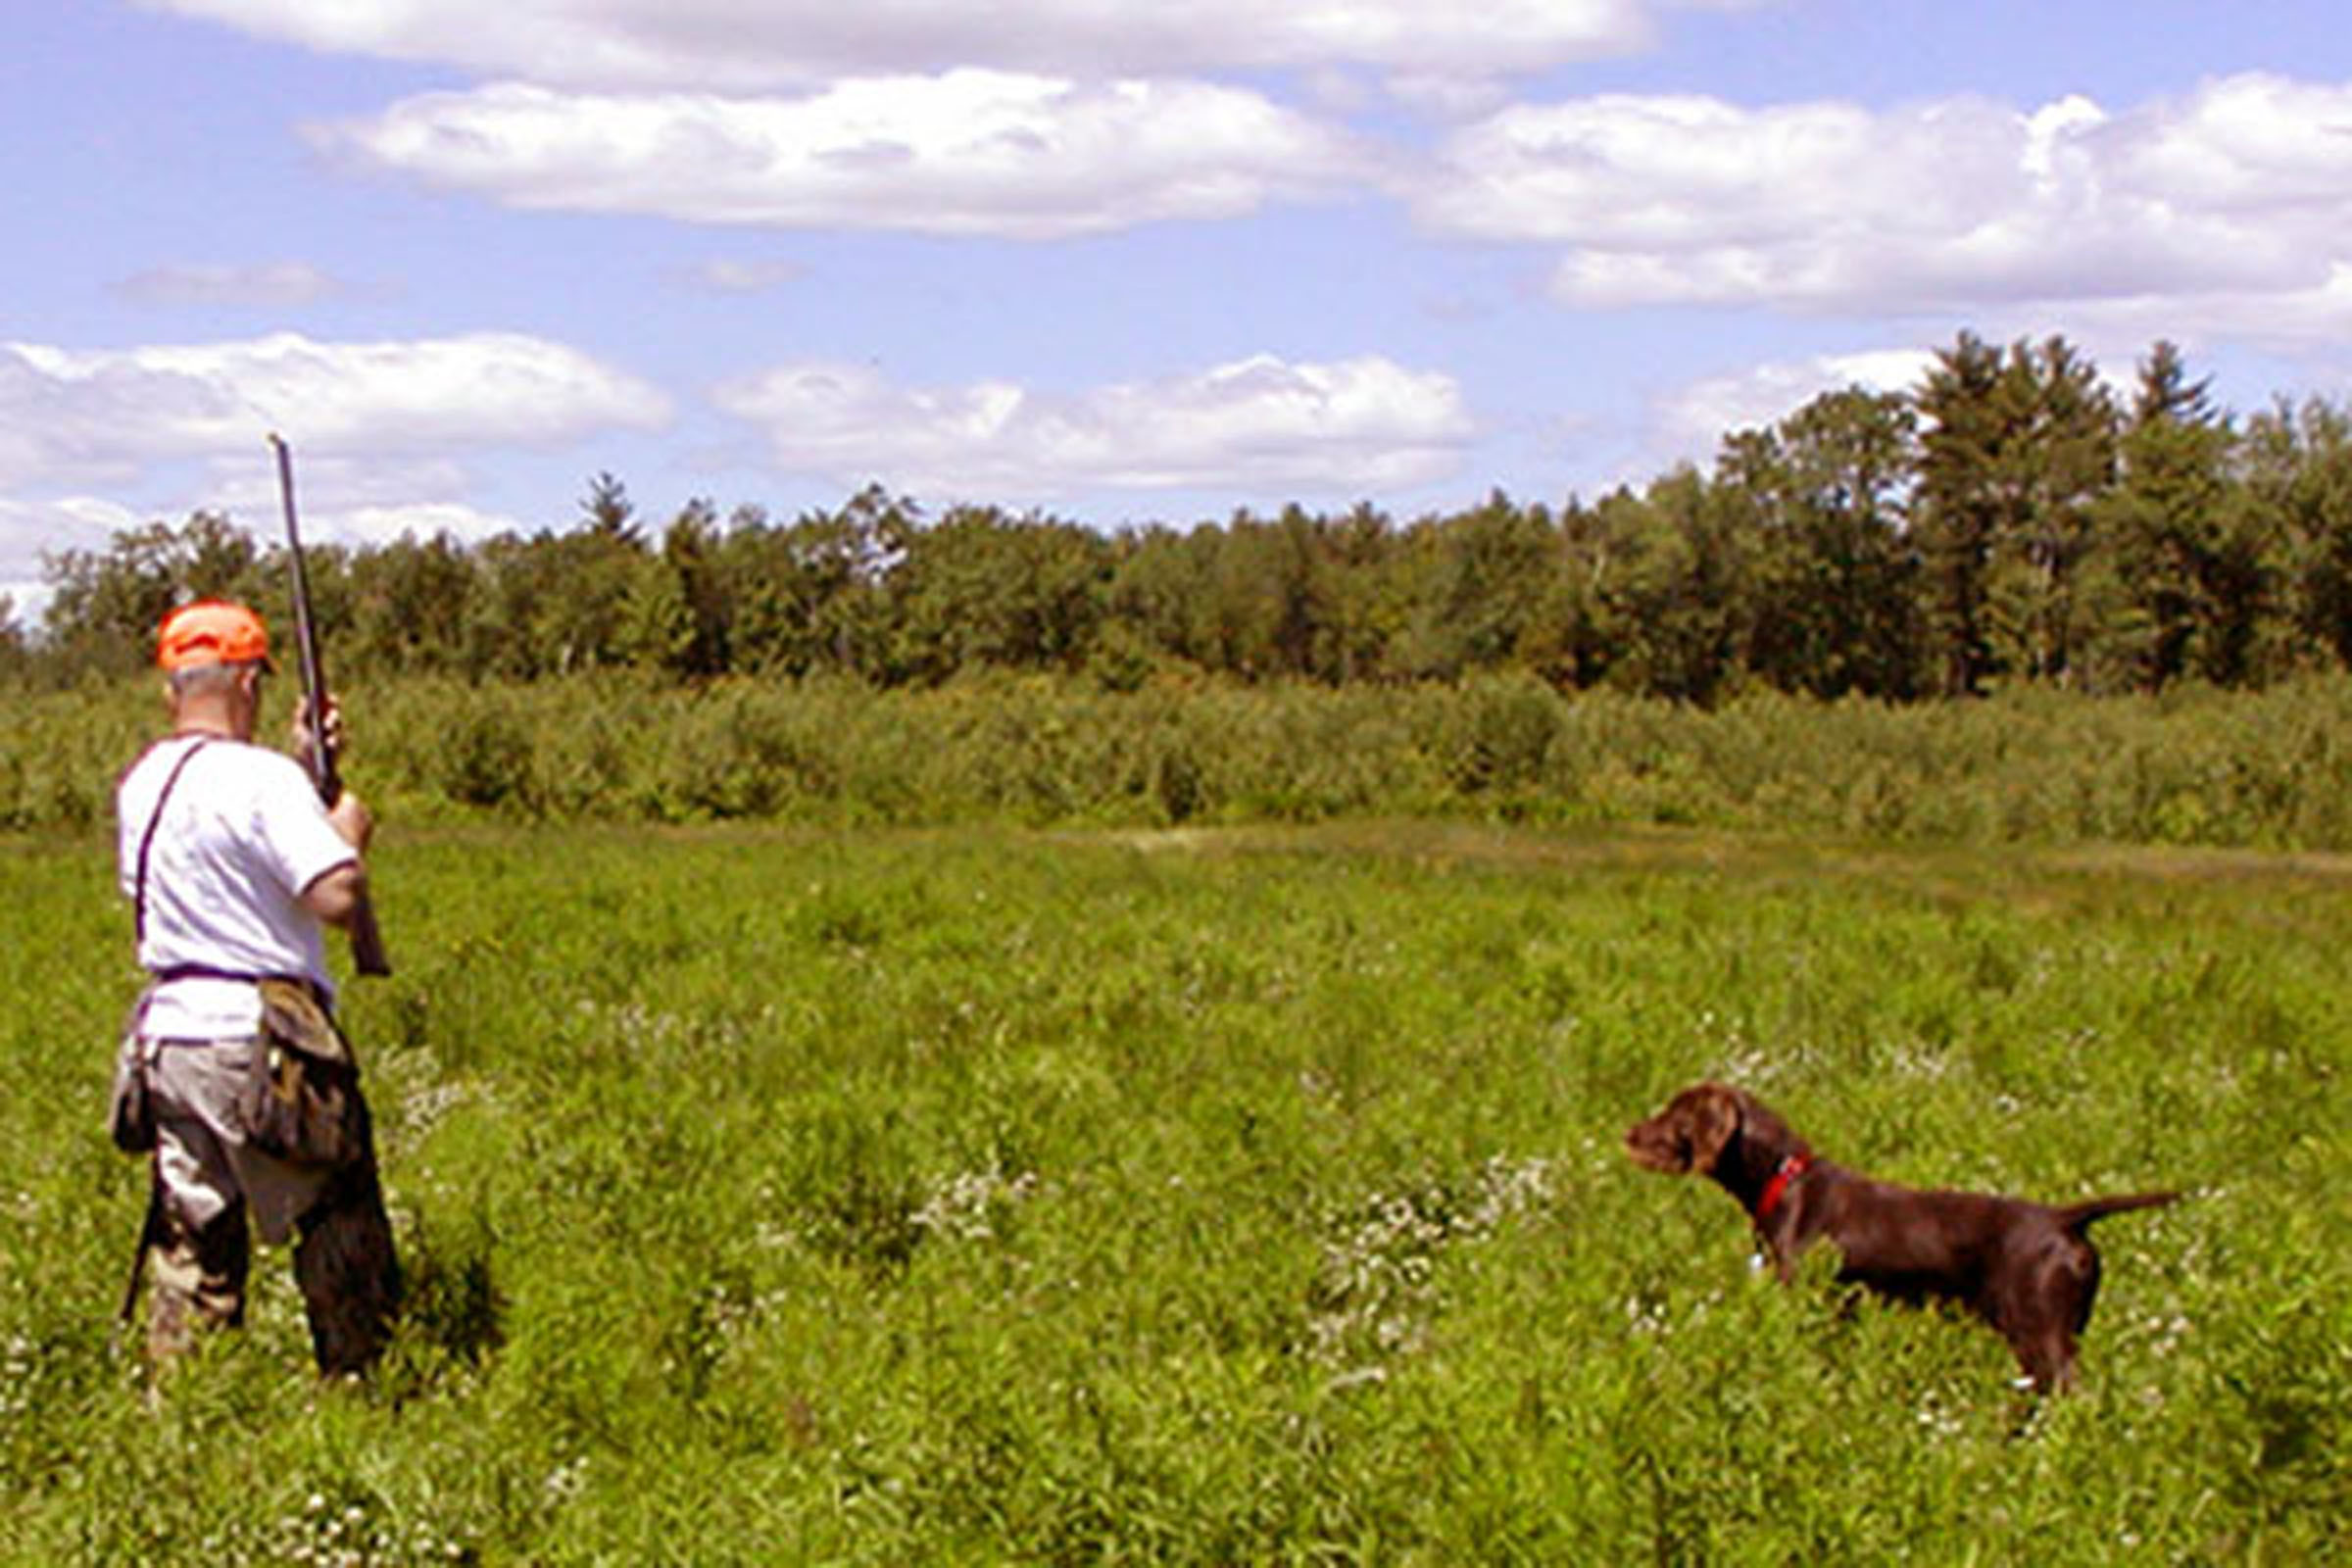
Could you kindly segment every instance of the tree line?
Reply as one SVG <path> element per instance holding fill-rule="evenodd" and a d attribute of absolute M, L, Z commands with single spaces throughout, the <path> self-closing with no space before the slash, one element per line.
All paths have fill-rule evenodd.
<path fill-rule="evenodd" d="M 973 666 L 1072 673 L 1123 690 L 1167 671 L 1333 685 L 1446 681 L 1486 672 L 1528 673 L 1562 690 L 1599 689 L 1707 704 L 1747 689 L 1899 701 L 1974 695 L 2023 682 L 2098 694 L 2159 691 L 2185 680 L 2234 689 L 2352 663 L 2352 413 L 2319 398 L 2239 416 L 2217 407 L 2172 344 L 2156 343 L 2120 395 L 2064 337 L 1997 345 L 1962 332 L 1910 392 L 1831 391 L 1771 425 L 1726 436 L 1713 463 L 1557 507 L 1494 494 L 1469 511 L 1400 522 L 1370 505 L 1110 533 L 1051 515 L 961 504 L 934 515 L 877 486 L 787 521 L 696 499 L 662 524 L 641 516 L 613 475 L 592 480 L 573 526 L 464 543 L 450 535 L 307 552 L 317 612 L 340 673 L 521 681 L 618 667 L 688 681 L 731 675 L 847 675 L 882 686 L 933 685 Z M 214 513 L 44 557 L 50 598 L 37 635 L 0 610 L 0 672 L 57 685 L 140 667 L 155 624 L 173 602 L 205 594 L 284 603 L 280 553 Z"/>

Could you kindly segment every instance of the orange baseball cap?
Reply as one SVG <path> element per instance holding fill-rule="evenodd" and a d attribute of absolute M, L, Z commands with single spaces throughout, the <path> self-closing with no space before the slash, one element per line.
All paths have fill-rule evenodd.
<path fill-rule="evenodd" d="M 242 605 L 218 601 L 202 601 L 180 607 L 165 617 L 158 634 L 157 663 L 167 671 L 213 663 L 270 662 L 266 628 L 258 615 Z"/>

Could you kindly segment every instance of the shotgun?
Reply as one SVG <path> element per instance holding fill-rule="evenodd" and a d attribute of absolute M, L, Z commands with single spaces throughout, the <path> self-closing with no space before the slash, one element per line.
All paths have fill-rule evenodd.
<path fill-rule="evenodd" d="M 320 800 L 331 807 L 343 792 L 335 758 L 326 741 L 324 718 L 328 694 L 312 609 L 304 558 L 299 536 L 290 453 L 285 441 L 273 432 L 268 438 L 275 456 L 293 587 L 293 606 L 304 692 L 311 722 L 312 741 L 305 756 Z M 392 972 L 370 903 L 364 892 L 348 928 L 355 970 L 364 976 L 387 976 Z"/>
<path fill-rule="evenodd" d="M 152 1171 L 152 1155 L 148 1202 L 132 1257 L 123 1297 L 118 1315 L 115 1342 L 119 1348 L 123 1335 L 135 1324 L 138 1302 L 147 1272 L 147 1257 L 150 1247 L 168 1240 L 164 1217 L 164 1194 L 160 1174 Z"/>

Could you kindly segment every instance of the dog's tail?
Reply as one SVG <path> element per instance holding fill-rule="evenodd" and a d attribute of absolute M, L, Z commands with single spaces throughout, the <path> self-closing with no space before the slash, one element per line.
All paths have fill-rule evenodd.
<path fill-rule="evenodd" d="M 2054 1209 L 2055 1217 L 2064 1229 L 2079 1232 L 2097 1219 L 2118 1213 L 2165 1205 L 2179 1200 L 2182 1195 L 2176 1191 L 2161 1191 L 2140 1194 L 2094 1199 Z"/>

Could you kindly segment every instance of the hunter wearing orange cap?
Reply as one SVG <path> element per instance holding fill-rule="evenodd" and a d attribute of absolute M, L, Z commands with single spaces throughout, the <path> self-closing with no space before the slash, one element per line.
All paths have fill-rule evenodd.
<path fill-rule="evenodd" d="M 260 665 L 266 670 L 270 668 L 266 626 L 253 612 L 240 604 L 203 600 L 172 611 L 158 628 L 157 665 L 168 671 L 220 663 Z"/>
<path fill-rule="evenodd" d="M 159 1360 L 184 1348 L 195 1327 L 241 1322 L 253 1224 L 274 1245 L 299 1228 L 294 1263 L 322 1371 L 358 1370 L 374 1358 L 388 1330 L 397 1279 L 384 1230 L 380 1257 L 359 1269 L 330 1222 L 381 1200 L 356 1066 L 330 1016 L 334 992 L 320 927 L 349 924 L 367 892 L 363 857 L 374 826 L 368 808 L 349 790 L 325 807 L 300 761 L 252 742 L 270 662 L 267 628 L 244 605 L 206 601 L 172 611 L 158 630 L 156 661 L 165 673 L 172 730 L 126 770 L 118 789 L 120 883 L 134 908 L 139 962 L 150 974 L 117 1066 L 116 1141 L 152 1156 L 151 1201 L 141 1250 L 153 1290 L 147 1347 Z M 338 1055 L 333 1152 L 292 1146 L 270 1120 L 272 1074 L 297 1050 Z M 316 738 L 297 714 L 293 745 L 340 744 L 340 717 L 330 700 Z"/>

